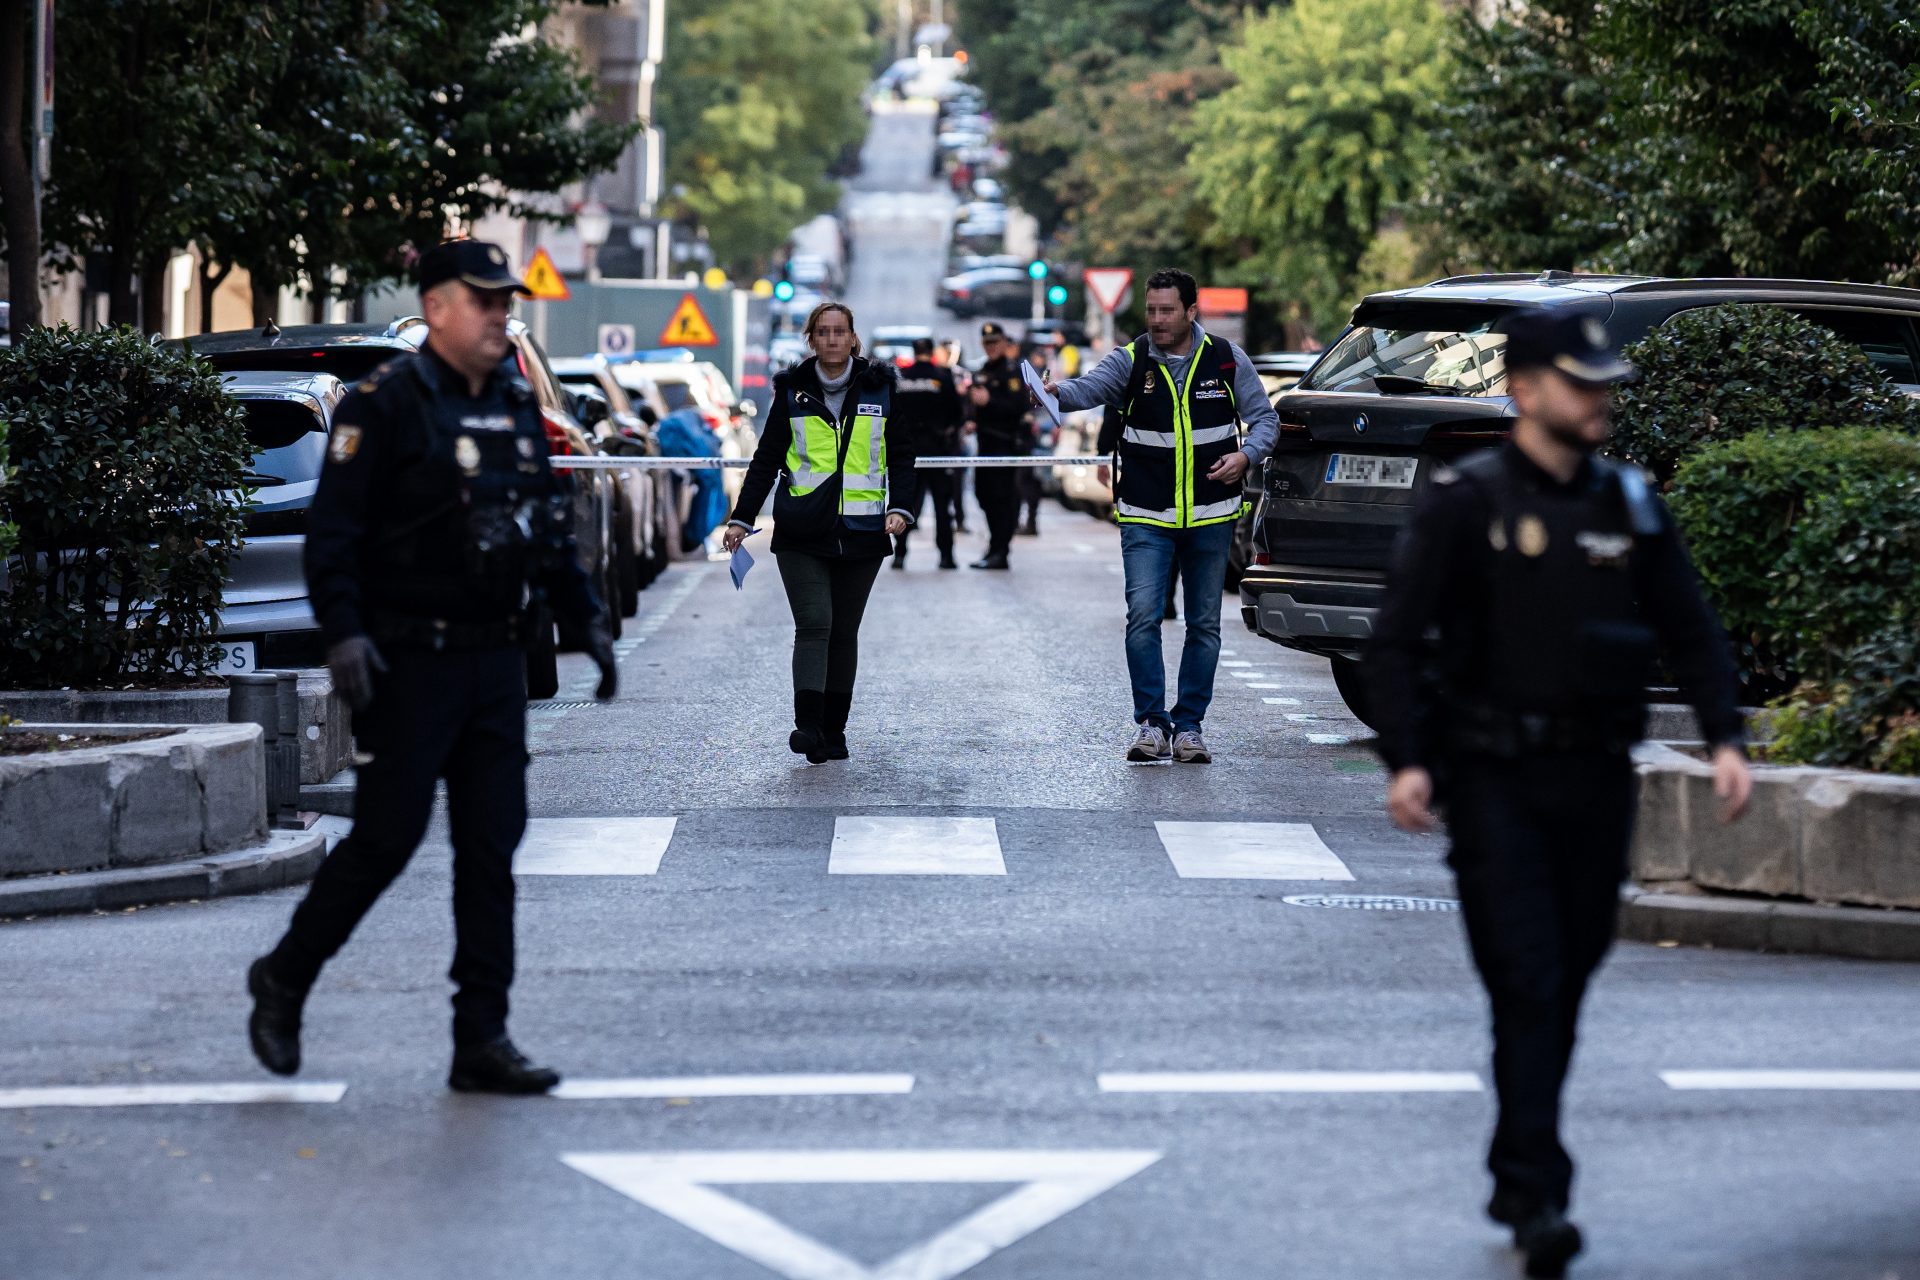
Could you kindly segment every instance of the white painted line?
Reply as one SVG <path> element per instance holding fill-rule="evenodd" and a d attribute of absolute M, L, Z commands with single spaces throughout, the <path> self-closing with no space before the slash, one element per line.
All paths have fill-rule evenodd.
<path fill-rule="evenodd" d="M 1300 699 L 1291 697 L 1276 696 L 1262 698 L 1264 704 L 1276 706 L 1300 706 Z"/>
<path fill-rule="evenodd" d="M 1692 1070 L 1662 1071 L 1659 1076 L 1671 1090 L 1788 1090 L 1811 1091 L 1920 1091 L 1920 1071 L 1882 1070 Z"/>
<path fill-rule="evenodd" d="M 656 874 L 677 827 L 676 817 L 597 817 L 530 819 L 513 868 L 518 875 L 551 876 L 643 876 Z"/>
<path fill-rule="evenodd" d="M 1232 657 L 1237 656 L 1237 650 L 1228 648 L 1223 648 L 1219 650 L 1220 657 Z"/>
<path fill-rule="evenodd" d="M 1266 690 L 1289 688 L 1297 688 L 1297 685 L 1289 683 L 1265 682 L 1250 682 L 1243 686 L 1249 689 Z"/>
<path fill-rule="evenodd" d="M 1104 1073 L 1098 1076 L 1099 1089 L 1106 1093 L 1292 1093 L 1315 1094 L 1360 1093 L 1478 1093 L 1484 1088 L 1478 1075 L 1472 1072 L 1398 1071 L 1249 1071 L 1225 1072 Z"/>
<path fill-rule="evenodd" d="M 1254 666 L 1253 662 L 1244 660 L 1232 661 L 1228 661 L 1222 660 L 1218 665 L 1223 668 L 1250 668 Z"/>
<path fill-rule="evenodd" d="M 311 1103 L 328 1104 L 338 1102 L 347 1090 L 345 1083 L 250 1083 L 150 1084 L 82 1086 L 0 1089 L 0 1109 L 23 1108 L 94 1108 L 161 1105 L 241 1105 L 287 1103 Z"/>
<path fill-rule="evenodd" d="M 1288 713 L 1283 716 L 1286 721 L 1298 723 L 1319 721 L 1319 716 L 1309 713 Z"/>
<path fill-rule="evenodd" d="M 1264 680 L 1270 678 L 1271 673 L 1245 670 L 1234 670 L 1229 673 L 1236 678 L 1247 680 Z"/>
<path fill-rule="evenodd" d="M 547 1096 L 567 1100 L 821 1096 L 854 1095 L 894 1095 L 911 1093 L 915 1078 L 909 1074 L 779 1074 L 689 1077 L 566 1079 Z"/>
<path fill-rule="evenodd" d="M 1327 733 L 1309 733 L 1305 735 L 1307 742 L 1317 745 L 1327 745 L 1331 746 L 1346 745 L 1352 740 L 1346 735 Z"/>
<path fill-rule="evenodd" d="M 837 817 L 829 864 L 829 874 L 882 875 L 1002 875 L 1006 873 L 994 819 L 977 817 L 855 817 Z"/>
<path fill-rule="evenodd" d="M 1156 821 L 1155 827 L 1180 878 L 1353 881 L 1354 877 L 1346 866 L 1323 842 L 1310 823 L 1197 822 Z"/>
<path fill-rule="evenodd" d="M 927 1151 L 750 1151 L 658 1153 L 573 1153 L 560 1157 L 569 1166 L 788 1280 L 951 1280 L 1156 1162 L 1161 1153 L 1150 1151 Z M 869 1267 L 710 1185 L 754 1184 L 1019 1183 L 1017 1188 L 888 1261 Z"/>

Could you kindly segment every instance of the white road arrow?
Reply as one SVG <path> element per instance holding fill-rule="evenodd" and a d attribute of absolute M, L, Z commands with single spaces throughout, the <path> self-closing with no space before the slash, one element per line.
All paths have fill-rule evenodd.
<path fill-rule="evenodd" d="M 1160 1159 L 1158 1151 L 1099 1151 L 950 1150 L 946 1151 L 751 1151 L 656 1153 L 575 1153 L 560 1157 L 568 1165 L 789 1280 L 951 1280 L 1008 1246 L 1084 1204 Z M 708 1184 L 857 1184 L 912 1183 L 1021 1183 L 1019 1187 L 876 1268 L 869 1268 Z"/>

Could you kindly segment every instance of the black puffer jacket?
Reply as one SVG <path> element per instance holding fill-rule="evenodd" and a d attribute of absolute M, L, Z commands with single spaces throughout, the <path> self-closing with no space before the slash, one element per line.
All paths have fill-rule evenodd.
<path fill-rule="evenodd" d="M 790 391 L 804 392 L 825 405 L 825 396 L 817 370 L 817 357 L 812 357 L 773 378 L 771 404 L 731 519 L 752 526 L 776 483 L 784 483 L 786 460 L 793 436 L 789 413 Z M 770 549 L 775 554 L 792 551 L 832 558 L 881 558 L 893 553 L 892 539 L 883 531 L 851 530 L 841 520 L 829 535 L 803 539 L 785 536 L 776 524 Z M 913 521 L 908 513 L 915 495 L 914 453 L 909 434 L 903 427 L 897 409 L 888 418 L 885 434 L 888 465 L 888 511 Z M 855 356 L 843 410 L 855 405 L 861 390 L 893 386 L 898 378 L 894 366 Z"/>

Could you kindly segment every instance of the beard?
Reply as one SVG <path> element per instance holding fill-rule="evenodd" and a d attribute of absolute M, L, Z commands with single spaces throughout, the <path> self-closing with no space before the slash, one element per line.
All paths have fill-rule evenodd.
<path fill-rule="evenodd" d="M 1596 439 L 1589 431 L 1591 423 L 1588 419 L 1543 422 L 1547 434 L 1557 442 L 1585 456 L 1591 456 L 1603 446 L 1609 433 L 1604 424 Z"/>

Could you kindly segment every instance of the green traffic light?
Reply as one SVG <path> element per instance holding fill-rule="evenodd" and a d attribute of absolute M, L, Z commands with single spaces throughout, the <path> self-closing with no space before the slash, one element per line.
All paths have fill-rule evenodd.
<path fill-rule="evenodd" d="M 1052 305 L 1057 306 L 1064 305 L 1068 298 L 1068 291 L 1064 285 L 1055 284 L 1049 288 L 1047 295 L 1048 302 Z"/>
<path fill-rule="evenodd" d="M 773 289 L 773 295 L 775 299 L 782 302 L 789 301 L 793 298 L 795 290 L 793 285 L 790 281 L 782 280 L 775 283 Z"/>
<path fill-rule="evenodd" d="M 1032 280 L 1044 280 L 1048 274 L 1048 264 L 1043 260 L 1034 260 L 1029 265 L 1027 272 Z"/>

